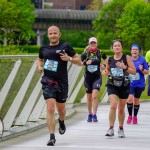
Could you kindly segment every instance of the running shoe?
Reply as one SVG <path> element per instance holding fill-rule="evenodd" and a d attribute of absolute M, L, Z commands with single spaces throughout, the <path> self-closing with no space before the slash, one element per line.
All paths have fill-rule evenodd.
<path fill-rule="evenodd" d="M 128 124 L 130 124 L 132 121 L 132 116 L 128 116 L 127 123 Z"/>
<path fill-rule="evenodd" d="M 114 129 L 113 128 L 109 128 L 109 129 L 106 134 L 105 136 L 110 136 L 108 137 L 114 136 Z"/>
<path fill-rule="evenodd" d="M 135 115 L 133 118 L 133 124 L 137 124 L 137 117 Z"/>
<path fill-rule="evenodd" d="M 59 132 L 60 134 L 64 134 L 66 130 L 66 127 L 64 121 L 60 121 L 59 119 Z"/>
<path fill-rule="evenodd" d="M 93 118 L 92 116 L 93 119 L 93 122 L 98 122 L 96 113 L 94 116 L 93 114 Z"/>
<path fill-rule="evenodd" d="M 121 138 L 125 138 L 124 130 L 119 128 L 118 133 L 118 137 Z"/>
<path fill-rule="evenodd" d="M 88 117 L 87 122 L 92 122 L 93 115 L 91 114 L 89 114 Z"/>
<path fill-rule="evenodd" d="M 50 139 L 47 143 L 47 146 L 54 146 L 56 141 L 55 138 L 55 137 L 56 136 L 52 135 L 51 134 Z"/>

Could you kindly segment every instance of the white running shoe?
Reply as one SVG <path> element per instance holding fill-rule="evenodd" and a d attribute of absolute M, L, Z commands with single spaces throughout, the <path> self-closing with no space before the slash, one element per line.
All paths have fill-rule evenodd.
<path fill-rule="evenodd" d="M 114 136 L 114 130 L 115 129 L 111 128 L 106 132 L 108 133 L 104 136 L 111 136 L 109 137 Z"/>
<path fill-rule="evenodd" d="M 125 138 L 124 130 L 119 128 L 118 133 L 118 137 L 121 138 Z"/>

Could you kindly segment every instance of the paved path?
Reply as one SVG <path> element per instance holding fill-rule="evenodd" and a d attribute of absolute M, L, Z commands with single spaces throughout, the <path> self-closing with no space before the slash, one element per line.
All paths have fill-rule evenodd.
<path fill-rule="evenodd" d="M 98 123 L 87 123 L 86 118 L 87 120 L 87 110 L 85 105 L 80 106 L 76 108 L 76 114 L 70 118 L 66 120 L 67 130 L 64 135 L 60 135 L 56 129 L 56 145 L 53 147 L 49 147 L 45 145 L 48 140 L 49 136 L 47 128 L 43 128 L 33 132 L 4 141 L 0 142 L 0 150 L 48 150 L 46 149 L 55 150 L 91 150 L 95 149 L 100 150 L 150 150 L 150 102 L 141 103 L 140 111 L 138 117 L 139 122 L 138 125 L 127 125 L 126 122 L 124 127 L 126 138 L 122 139 L 118 138 L 117 132 L 118 130 L 118 122 L 116 119 L 115 128 L 115 136 L 112 138 L 105 137 L 106 132 L 108 128 L 108 119 L 109 105 L 100 105 L 98 112 Z M 58 130 L 58 124 L 56 128 Z"/>

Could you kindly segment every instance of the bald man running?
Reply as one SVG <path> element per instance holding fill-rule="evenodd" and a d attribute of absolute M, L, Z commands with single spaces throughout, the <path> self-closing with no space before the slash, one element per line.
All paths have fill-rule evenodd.
<path fill-rule="evenodd" d="M 58 121 L 59 123 L 59 132 L 60 134 L 64 134 L 66 130 L 66 127 L 64 121 L 66 112 L 65 105 L 68 95 L 68 79 L 67 64 L 69 60 L 71 63 L 78 64 L 80 60 L 80 59 L 79 55 L 75 52 L 73 48 L 65 42 L 60 42 L 60 38 L 61 34 L 59 28 L 56 26 L 52 26 L 48 28 L 48 37 L 50 41 L 48 45 L 40 47 L 39 52 L 39 57 L 37 60 L 38 72 L 40 73 L 44 72 L 44 74 L 41 81 L 42 85 L 43 95 L 46 102 L 47 110 L 47 114 L 46 118 L 47 120 L 47 124 L 50 134 L 50 138 L 48 142 L 47 143 L 48 146 L 54 146 L 56 141 L 55 136 L 55 108 L 57 109 L 59 117 Z"/>

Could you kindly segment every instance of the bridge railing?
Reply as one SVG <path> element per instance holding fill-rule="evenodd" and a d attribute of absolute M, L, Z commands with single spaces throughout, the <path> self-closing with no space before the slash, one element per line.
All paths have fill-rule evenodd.
<path fill-rule="evenodd" d="M 37 68 L 36 62 L 35 61 L 37 57 L 37 55 L 31 55 L 33 56 L 25 55 L 12 55 L 7 56 L 1 55 L 0 58 L 0 79 L 1 83 L 0 88 L 0 117 L 2 118 L 4 126 L 4 131 L 6 132 L 11 130 L 9 129 L 20 126 L 24 126 L 29 122 L 38 122 L 39 119 L 45 119 L 46 115 L 46 113 L 45 100 L 43 99 L 40 80 L 42 75 L 41 75 L 36 72 Z M 74 103 L 76 97 L 83 83 L 83 77 L 76 86 L 78 87 L 73 90 L 76 82 L 82 69 L 82 67 L 69 63 L 68 64 L 68 71 L 69 87 L 68 98 L 67 103 Z"/>

